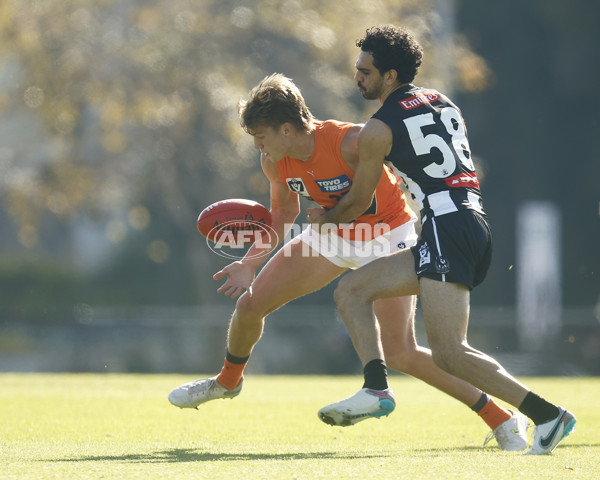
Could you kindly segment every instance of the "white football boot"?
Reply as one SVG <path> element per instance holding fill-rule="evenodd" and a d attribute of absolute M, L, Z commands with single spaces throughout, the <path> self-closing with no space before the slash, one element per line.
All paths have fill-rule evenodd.
<path fill-rule="evenodd" d="M 198 380 L 184 384 L 172 390 L 168 397 L 169 401 L 174 405 L 181 408 L 196 408 L 201 404 L 211 400 L 222 398 L 233 398 L 241 393 L 243 378 L 235 389 L 230 390 L 218 383 L 215 376 L 210 378 Z"/>
<path fill-rule="evenodd" d="M 499 448 L 505 451 L 520 451 L 527 448 L 528 442 L 527 434 L 528 420 L 525 416 L 518 412 L 511 411 L 512 416 L 487 435 L 483 445 L 484 447 L 492 438 L 496 438 Z"/>
<path fill-rule="evenodd" d="M 523 454 L 529 455 L 538 455 L 551 454 L 561 440 L 567 437 L 571 432 L 575 431 L 576 418 L 572 413 L 562 407 L 558 407 L 559 411 L 558 417 L 545 423 L 535 426 L 534 431 L 534 438 L 533 443 L 530 449 Z"/>
<path fill-rule="evenodd" d="M 324 422 L 331 425 L 342 426 L 350 426 L 368 418 L 379 418 L 382 416 L 387 416 L 395 409 L 395 398 L 391 388 L 383 390 L 375 390 L 364 388 L 352 396 L 341 401 L 327 406 L 320 409 L 318 413 L 319 418 Z"/>

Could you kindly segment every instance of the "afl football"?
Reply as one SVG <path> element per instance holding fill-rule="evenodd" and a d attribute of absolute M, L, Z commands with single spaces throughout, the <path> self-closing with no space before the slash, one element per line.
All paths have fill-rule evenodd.
<path fill-rule="evenodd" d="M 243 199 L 227 199 L 212 204 L 205 208 L 200 214 L 197 221 L 197 227 L 199 232 L 208 239 L 218 244 L 222 237 L 234 235 L 238 239 L 237 243 L 241 243 L 245 244 L 254 242 L 254 237 L 246 234 L 252 232 L 261 232 L 270 227 L 272 219 L 270 211 L 265 207 L 259 203 L 251 200 Z"/>

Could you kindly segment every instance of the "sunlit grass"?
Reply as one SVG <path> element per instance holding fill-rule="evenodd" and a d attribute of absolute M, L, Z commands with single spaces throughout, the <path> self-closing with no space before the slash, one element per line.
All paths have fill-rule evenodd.
<path fill-rule="evenodd" d="M 542 395 L 567 407 L 578 416 L 577 431 L 560 445 L 551 457 L 533 457 L 501 451 L 494 445 L 480 448 L 488 429 L 474 413 L 456 401 L 413 379 L 397 376 L 390 378 L 399 403 L 396 411 L 388 418 L 366 421 L 349 428 L 330 427 L 319 421 L 315 413 L 322 406 L 354 393 L 362 385 L 359 377 L 291 376 L 247 376 L 242 394 L 234 400 L 219 400 L 201 406 L 199 410 L 180 410 L 170 405 L 165 397 L 173 387 L 192 378 L 173 375 L 72 375 L 0 374 L 1 478 L 30 479 L 59 478 L 105 478 L 308 479 L 383 478 L 463 478 L 470 479 L 561 478 L 600 479 L 600 439 L 599 378 L 528 378 L 524 381 Z"/>

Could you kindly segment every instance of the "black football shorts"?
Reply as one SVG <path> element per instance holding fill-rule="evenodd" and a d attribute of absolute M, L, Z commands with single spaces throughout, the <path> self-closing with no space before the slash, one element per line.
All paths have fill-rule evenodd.
<path fill-rule="evenodd" d="M 419 278 L 424 277 L 440 281 L 463 284 L 472 289 L 483 281 L 490 266 L 492 254 L 492 238 L 491 231 L 485 216 L 473 210 L 467 209 L 435 217 L 428 215 L 423 224 L 420 238 L 417 244 L 411 248 L 415 261 L 415 270 Z"/>

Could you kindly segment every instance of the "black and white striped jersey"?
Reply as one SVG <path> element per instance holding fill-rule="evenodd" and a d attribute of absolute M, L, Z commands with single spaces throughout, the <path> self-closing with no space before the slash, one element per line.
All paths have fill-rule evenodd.
<path fill-rule="evenodd" d="M 382 121 L 391 128 L 393 136 L 392 150 L 386 159 L 407 184 L 408 189 L 420 206 L 424 214 L 432 214 L 436 216 L 464 209 L 470 209 L 483 213 L 480 186 L 472 159 L 465 124 L 459 109 L 450 99 L 435 90 L 427 89 L 410 84 L 393 91 L 372 118 Z"/>

